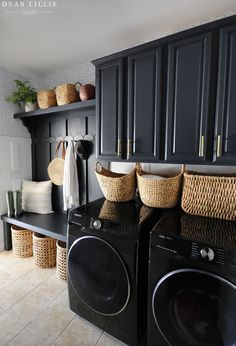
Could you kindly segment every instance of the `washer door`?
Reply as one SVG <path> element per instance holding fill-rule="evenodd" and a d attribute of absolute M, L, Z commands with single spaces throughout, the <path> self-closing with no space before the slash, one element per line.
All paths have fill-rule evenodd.
<path fill-rule="evenodd" d="M 200 270 L 190 269 L 183 269 L 170 272 L 161 279 L 157 284 L 154 291 L 152 299 L 152 311 L 157 327 L 169 345 L 194 346 L 236 346 L 236 286 L 230 282 L 212 273 Z"/>
<path fill-rule="evenodd" d="M 104 315 L 115 315 L 120 313 L 125 308 L 128 303 L 130 295 L 130 283 L 127 271 L 124 262 L 116 250 L 107 242 L 97 237 L 91 236 L 86 236 L 80 238 L 73 243 L 68 254 L 68 272 L 70 281 L 75 291 L 82 300 L 88 307 L 97 312 Z"/>

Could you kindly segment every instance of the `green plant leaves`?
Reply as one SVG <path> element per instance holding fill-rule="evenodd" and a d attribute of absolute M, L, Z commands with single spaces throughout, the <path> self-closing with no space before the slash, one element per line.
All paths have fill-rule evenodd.
<path fill-rule="evenodd" d="M 8 102 L 11 102 L 20 106 L 23 102 L 23 104 L 29 103 L 33 103 L 37 101 L 37 93 L 33 87 L 31 87 L 29 82 L 27 81 L 15 80 L 16 87 L 16 91 L 11 94 L 7 99 Z"/>

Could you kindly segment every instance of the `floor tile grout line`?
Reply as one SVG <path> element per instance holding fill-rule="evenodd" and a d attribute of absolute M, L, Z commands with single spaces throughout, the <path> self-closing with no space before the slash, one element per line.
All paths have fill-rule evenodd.
<path fill-rule="evenodd" d="M 103 335 L 104 335 L 105 331 L 103 329 L 103 331 L 95 345 L 96 346 L 97 346 Z"/>
<path fill-rule="evenodd" d="M 18 333 L 10 340 L 9 341 L 6 345 L 6 346 L 24 330 L 25 330 L 31 333 L 32 335 L 33 333 L 28 329 L 27 328 L 34 320 L 41 315 L 43 311 L 45 311 L 47 307 L 55 301 L 53 300 L 48 304 L 47 304 L 43 310 L 36 316 L 35 317 L 34 319 L 33 317 L 33 320 L 26 324 L 19 332 L 20 333 Z M 18 319 L 9 313 L 7 312 L 9 311 L 4 311 L 9 314 L 8 315 L 14 319 L 18 322 L 21 322 Z M 75 315 L 72 320 L 69 323 L 76 317 Z M 56 340 L 55 338 L 54 342 Z M 56 301 L 56 298 L 55 299 Z"/>
<path fill-rule="evenodd" d="M 63 329 L 59 335 L 54 339 L 55 340 L 51 342 L 50 345 L 51 346 L 55 343 L 57 339 L 61 336 L 64 331 L 72 322 L 76 317 L 78 315 L 75 315 L 65 327 L 64 329 L 63 327 Z"/>

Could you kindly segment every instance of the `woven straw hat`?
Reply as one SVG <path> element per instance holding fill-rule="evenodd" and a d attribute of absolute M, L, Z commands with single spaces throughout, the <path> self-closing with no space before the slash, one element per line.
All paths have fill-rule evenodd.
<path fill-rule="evenodd" d="M 65 154 L 65 145 L 63 141 L 60 141 L 57 146 L 56 149 L 55 153 L 55 157 L 50 163 L 47 170 L 50 178 L 53 183 L 58 186 L 63 185 L 64 170 Z M 62 143 L 62 156 L 61 158 L 57 157 L 58 155 L 59 149 L 61 145 Z"/>

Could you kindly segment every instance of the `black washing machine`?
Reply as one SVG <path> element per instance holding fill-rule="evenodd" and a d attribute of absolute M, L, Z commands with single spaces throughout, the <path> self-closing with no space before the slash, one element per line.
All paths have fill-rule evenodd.
<path fill-rule="evenodd" d="M 139 200 L 122 203 L 115 203 L 109 202 L 102 198 L 70 212 L 68 232 L 68 285 L 70 306 L 71 310 L 118 339 L 130 345 L 137 345 L 142 342 L 145 332 L 146 321 L 145 316 L 147 296 L 148 262 L 148 244 L 150 231 L 157 221 L 158 213 L 152 209 L 142 205 Z"/>
<path fill-rule="evenodd" d="M 188 215 L 179 210 L 170 210 L 164 213 L 152 232 L 150 242 L 149 279 L 148 328 L 148 346 L 232 346 L 236 346 L 236 222 L 219 220 Z"/>

